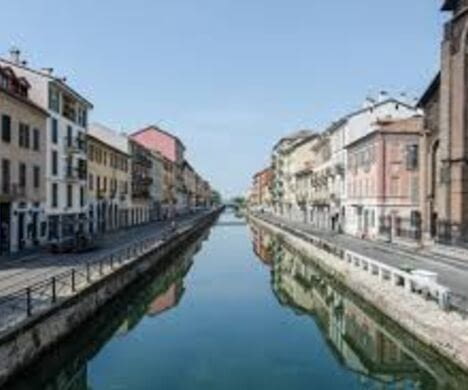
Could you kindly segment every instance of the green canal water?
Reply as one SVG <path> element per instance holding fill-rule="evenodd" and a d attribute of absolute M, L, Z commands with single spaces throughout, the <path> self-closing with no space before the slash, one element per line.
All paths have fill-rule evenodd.
<path fill-rule="evenodd" d="M 344 286 L 326 275 L 310 260 L 302 257 L 276 237 L 254 225 L 248 225 L 226 211 L 212 229 L 159 267 L 154 273 L 130 288 L 92 320 L 24 373 L 8 389 L 92 390 L 256 389 L 468 389 L 468 379 L 458 369 L 403 331 L 368 304 L 363 302 Z"/>

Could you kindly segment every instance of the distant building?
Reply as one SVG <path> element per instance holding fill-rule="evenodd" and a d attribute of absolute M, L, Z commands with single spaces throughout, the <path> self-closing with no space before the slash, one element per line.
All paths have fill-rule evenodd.
<path fill-rule="evenodd" d="M 17 75 L 11 66 L 0 66 L 0 199 L 0 255 L 16 251 L 44 243 L 47 238 L 47 222 L 45 212 L 46 137 L 48 113 L 31 100 L 29 96 L 31 85 L 25 78 Z"/>
<path fill-rule="evenodd" d="M 185 147 L 181 140 L 176 136 L 156 126 L 151 126 L 135 132 L 131 136 L 132 138 L 149 149 L 160 153 L 173 164 L 172 168 L 174 181 L 174 193 L 176 202 L 172 205 L 175 207 L 175 211 L 180 212 L 182 211 L 187 203 L 187 195 L 184 190 L 183 170 Z"/>
<path fill-rule="evenodd" d="M 152 167 L 152 152 L 137 142 L 132 139 L 129 139 L 129 147 L 131 158 L 131 197 L 130 220 L 130 225 L 135 225 L 150 222 L 151 196 L 151 186 L 153 182 L 153 178 L 151 177 Z"/>

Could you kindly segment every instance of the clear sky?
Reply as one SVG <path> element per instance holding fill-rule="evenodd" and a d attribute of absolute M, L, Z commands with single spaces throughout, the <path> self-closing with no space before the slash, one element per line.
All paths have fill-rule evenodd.
<path fill-rule="evenodd" d="M 439 11 L 441 0 L 146 0 L 4 0 L 1 7 L 2 19 L 0 26 L 0 55 L 6 55 L 11 44 L 18 46 L 33 66 L 54 67 L 57 74 L 66 76 L 72 85 L 96 105 L 91 119 L 120 130 L 132 131 L 148 124 L 155 123 L 181 137 L 187 146 L 189 161 L 225 195 L 234 195 L 247 189 L 253 172 L 266 166 L 272 145 L 284 134 L 304 127 L 320 130 L 328 123 L 350 110 L 361 106 L 365 96 L 383 89 L 395 93 L 406 92 L 415 97 L 423 91 L 439 67 L 439 49 L 444 17 Z"/>

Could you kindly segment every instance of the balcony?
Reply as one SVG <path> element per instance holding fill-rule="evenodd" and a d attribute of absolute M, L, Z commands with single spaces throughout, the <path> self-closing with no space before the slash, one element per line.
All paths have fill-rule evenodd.
<path fill-rule="evenodd" d="M 86 143 L 85 139 L 82 138 L 84 137 L 71 137 L 66 136 L 64 139 L 65 151 L 69 154 L 81 154 L 86 153 Z"/>
<path fill-rule="evenodd" d="M 79 176 L 76 168 L 71 167 L 67 167 L 65 173 L 65 180 L 68 182 L 76 182 L 80 181 L 80 177 Z"/>

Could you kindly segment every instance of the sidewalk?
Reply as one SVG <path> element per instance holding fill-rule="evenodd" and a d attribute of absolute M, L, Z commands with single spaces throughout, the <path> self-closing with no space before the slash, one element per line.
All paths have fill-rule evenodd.
<path fill-rule="evenodd" d="M 21 256 L 8 260 L 4 260 L 0 261 L 0 297 L 5 296 L 16 291 L 18 291 L 34 283 L 56 275 L 86 262 L 91 263 L 96 262 L 104 256 L 117 249 L 122 248 L 132 243 L 140 241 L 146 238 L 162 236 L 166 232 L 170 225 L 170 221 L 160 221 L 134 227 L 109 233 L 103 236 L 99 241 L 99 246 L 97 249 L 81 253 L 57 254 L 52 254 L 43 250 Z M 205 214 L 203 211 L 183 217 L 176 218 L 179 227 L 187 226 L 195 219 Z"/>
<path fill-rule="evenodd" d="M 435 253 L 427 249 L 413 249 L 393 243 L 387 243 L 365 240 L 342 234 L 315 230 L 311 226 L 304 223 L 292 221 L 269 214 L 256 214 L 256 216 L 270 221 L 274 223 L 281 223 L 300 230 L 315 236 L 323 240 L 331 242 L 341 247 L 355 252 L 361 255 L 375 259 L 393 267 L 419 269 L 429 270 L 438 274 L 438 279 L 441 284 L 451 289 L 454 296 L 454 304 L 465 311 L 468 311 L 468 258 L 463 258 L 459 256 L 454 256 L 449 253 Z"/>

